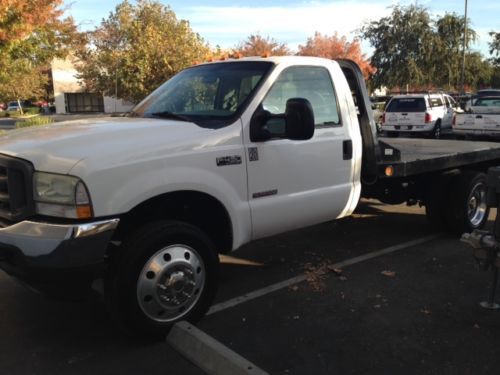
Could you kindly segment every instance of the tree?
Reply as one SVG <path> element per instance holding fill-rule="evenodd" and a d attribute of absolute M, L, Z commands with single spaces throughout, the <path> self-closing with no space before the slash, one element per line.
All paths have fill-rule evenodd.
<path fill-rule="evenodd" d="M 494 73 L 494 69 L 490 62 L 486 59 L 478 52 L 474 52 L 466 54 L 465 67 L 465 75 L 464 80 L 467 85 L 471 88 L 479 88 L 491 85 L 491 81 Z"/>
<path fill-rule="evenodd" d="M 429 84 L 431 80 L 428 74 L 430 56 L 432 56 L 433 34 L 430 15 L 426 9 L 417 5 L 410 5 L 406 7 L 397 5 L 392 8 L 392 14 L 377 21 L 372 21 L 364 25 L 360 31 L 361 38 L 368 39 L 375 50 L 370 61 L 377 70 L 373 76 L 374 86 L 404 87 L 408 84 L 418 86 Z"/>
<path fill-rule="evenodd" d="M 436 36 L 434 40 L 434 51 L 432 56 L 432 60 L 434 83 L 441 87 L 446 87 L 450 90 L 461 86 L 461 72 L 463 57 L 463 37 L 465 29 L 465 22 L 464 17 L 459 16 L 454 13 L 450 14 L 446 14 L 442 17 L 437 19 L 435 23 L 435 29 Z M 477 33 L 468 26 L 467 46 L 477 38 Z M 469 59 L 477 60 L 477 55 L 471 55 Z M 467 79 L 468 84 L 473 82 Z M 475 69 L 471 64 L 470 69 Z"/>
<path fill-rule="evenodd" d="M 394 6 L 390 16 L 366 23 L 360 30 L 361 37 L 368 39 L 375 49 L 371 62 L 377 70 L 373 77 L 375 86 L 426 88 L 446 87 L 450 90 L 457 89 L 461 86 L 461 70 L 463 58 L 463 38 L 465 27 L 465 18 L 452 13 L 432 20 L 426 8 L 416 5 Z M 482 55 L 475 53 L 467 53 L 466 58 L 465 70 L 466 83 L 473 86 L 481 84 L 492 75 L 487 63 L 483 62 Z M 467 44 L 466 49 L 476 38 L 476 32 L 468 26 Z"/>
<path fill-rule="evenodd" d="M 117 6 L 97 29 L 87 34 L 89 45 L 78 53 L 81 63 L 77 67 L 80 76 L 88 89 L 112 96 L 118 91 L 118 97 L 134 102 L 138 102 L 165 81 L 181 70 L 204 58 L 209 52 L 208 47 L 201 37 L 192 31 L 188 21 L 178 20 L 171 8 L 153 0 L 138 0 L 135 6 L 126 0 Z"/>
<path fill-rule="evenodd" d="M 234 49 L 235 53 L 245 57 L 252 56 L 279 56 L 290 55 L 291 53 L 286 43 L 280 43 L 273 39 L 268 36 L 264 38 L 259 34 L 252 34 L 244 41 L 239 43 Z"/>
<path fill-rule="evenodd" d="M 0 100 L 24 99 L 40 97 L 44 91 L 44 86 L 47 81 L 46 69 L 54 57 L 63 57 L 81 40 L 71 17 L 62 18 L 64 11 L 59 8 L 63 1 L 59 0 L 0 0 Z"/>
<path fill-rule="evenodd" d="M 316 56 L 331 59 L 350 59 L 356 62 L 360 67 L 366 79 L 374 73 L 375 73 L 375 69 L 371 66 L 369 61 L 361 51 L 361 47 L 358 39 L 355 39 L 350 43 L 345 36 L 339 37 L 337 33 L 330 36 L 316 32 L 314 37 L 308 38 L 305 45 L 299 45 L 297 54 L 304 56 Z"/>
<path fill-rule="evenodd" d="M 488 34 L 492 37 L 492 41 L 488 44 L 490 48 L 489 53 L 494 56 L 491 58 L 492 63 L 499 67 L 500 67 L 500 32 L 491 32 Z"/>

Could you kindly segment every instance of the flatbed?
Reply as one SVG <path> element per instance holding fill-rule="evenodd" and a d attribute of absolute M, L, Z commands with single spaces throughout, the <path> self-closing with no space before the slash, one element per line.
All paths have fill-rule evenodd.
<path fill-rule="evenodd" d="M 381 143 L 383 158 L 387 158 L 390 160 L 384 160 L 379 163 L 379 176 L 386 177 L 386 168 L 392 165 L 393 173 L 390 177 L 408 177 L 427 173 L 438 172 L 455 168 L 459 168 L 466 167 L 472 164 L 486 163 L 500 160 L 500 143 L 488 142 L 478 142 L 450 140 L 416 139 L 402 138 L 391 138 L 385 139 Z"/>

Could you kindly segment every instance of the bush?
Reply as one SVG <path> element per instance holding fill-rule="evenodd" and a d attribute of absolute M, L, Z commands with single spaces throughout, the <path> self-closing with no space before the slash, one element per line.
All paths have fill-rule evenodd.
<path fill-rule="evenodd" d="M 36 115 L 40 113 L 40 108 L 38 107 L 26 107 L 28 108 L 23 108 L 23 111 L 25 115 Z"/>
<path fill-rule="evenodd" d="M 40 116 L 36 116 L 38 117 L 33 117 L 23 121 L 18 121 L 15 123 L 15 127 L 18 128 L 23 128 L 27 127 L 36 126 L 47 125 L 53 123 L 54 121 L 52 117 Z"/>

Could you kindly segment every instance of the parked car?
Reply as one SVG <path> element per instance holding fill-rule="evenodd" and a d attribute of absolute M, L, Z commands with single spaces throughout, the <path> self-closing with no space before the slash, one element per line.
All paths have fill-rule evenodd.
<path fill-rule="evenodd" d="M 500 90 L 497 90 L 498 94 L 492 95 L 493 90 L 488 90 L 488 94 L 478 92 L 478 96 L 467 113 L 457 115 L 453 123 L 453 133 L 459 138 L 485 137 L 494 138 L 500 138 Z"/>
<path fill-rule="evenodd" d="M 413 94 L 398 95 L 394 96 L 388 104 L 382 118 L 382 130 L 389 136 L 396 136 L 400 134 L 410 134 L 422 136 L 430 136 L 437 139 L 441 138 L 443 129 L 451 129 L 453 118 L 455 113 L 459 107 L 453 98 L 449 95 L 441 93 L 411 93 Z"/>
<path fill-rule="evenodd" d="M 18 102 L 16 101 L 12 101 L 8 103 L 6 111 L 20 111 L 21 108 Z"/>

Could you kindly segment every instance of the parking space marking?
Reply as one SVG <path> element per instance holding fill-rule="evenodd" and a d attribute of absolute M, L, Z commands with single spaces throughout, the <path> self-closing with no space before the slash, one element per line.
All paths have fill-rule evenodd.
<path fill-rule="evenodd" d="M 208 374 L 225 375 L 268 375 L 267 373 L 202 331 L 185 321 L 182 321 L 175 324 L 168 335 L 166 340 L 168 344 L 194 364 Z"/>
<path fill-rule="evenodd" d="M 268 286 L 245 294 L 223 302 L 213 305 L 208 311 L 207 316 L 235 306 L 240 304 L 266 295 L 302 282 L 308 279 L 306 275 L 302 274 L 281 282 L 276 283 Z M 378 257 L 404 249 L 418 245 L 435 239 L 441 236 L 440 234 L 434 234 L 392 246 L 339 262 L 333 265 L 334 268 L 342 268 Z"/>

